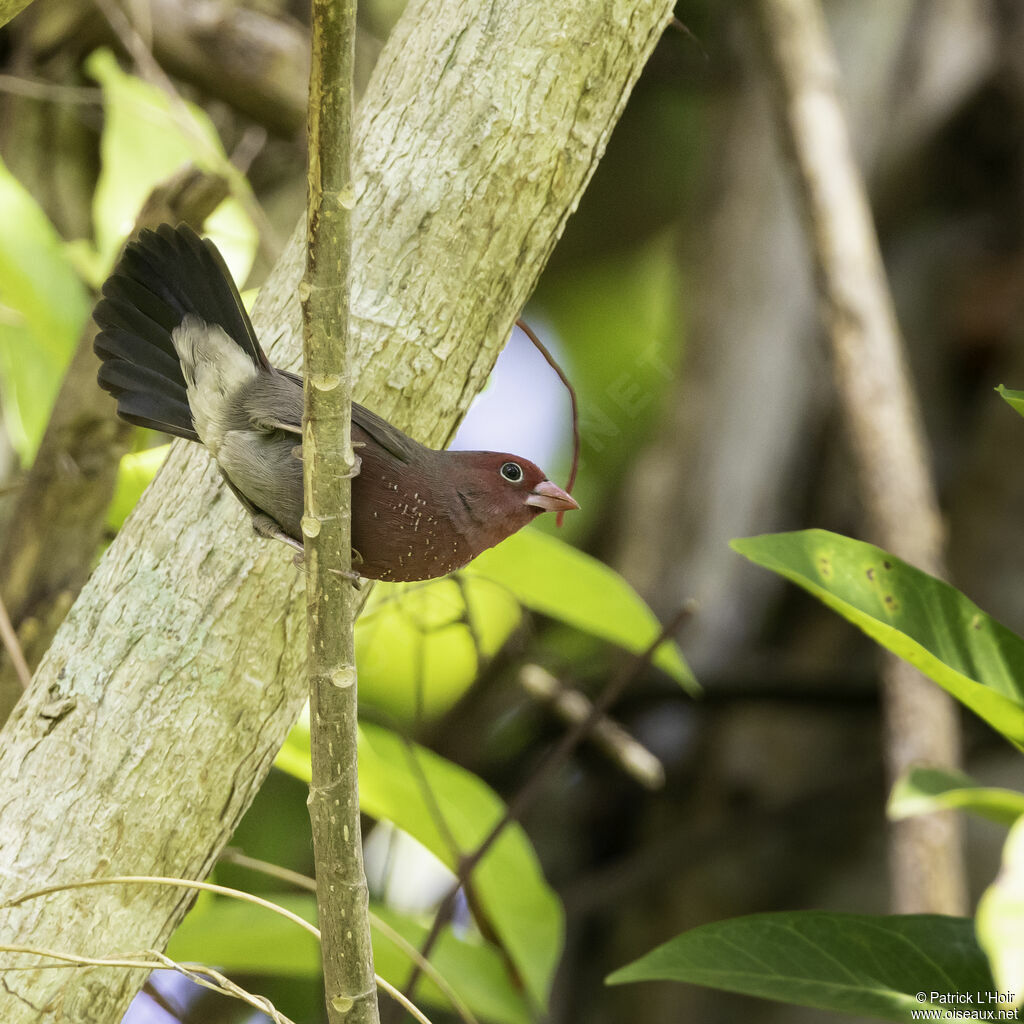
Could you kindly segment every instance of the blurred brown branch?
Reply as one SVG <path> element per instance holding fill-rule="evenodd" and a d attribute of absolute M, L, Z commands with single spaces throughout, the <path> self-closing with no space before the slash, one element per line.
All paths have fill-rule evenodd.
<path fill-rule="evenodd" d="M 5 649 L 17 680 L 23 689 L 27 689 L 31 680 L 31 674 L 24 656 L 19 639 L 11 621 L 1 594 L 0 596 L 0 639 Z M 12 697 L 16 698 L 16 692 L 12 685 L 11 690 Z"/>
<path fill-rule="evenodd" d="M 226 0 L 148 0 L 144 22 L 136 25 L 146 50 L 150 51 L 164 72 L 197 88 L 201 93 L 224 102 L 280 137 L 301 137 L 305 127 L 307 89 L 309 74 L 309 32 L 305 25 L 282 14 L 275 14 Z M 53 54 L 67 48 L 84 50 L 111 43 L 133 51 L 109 17 L 112 5 L 123 20 L 131 20 L 136 8 L 120 2 L 105 6 L 102 18 L 92 2 L 69 0 L 59 6 L 43 5 L 35 43 L 39 51 Z M 356 69 L 357 94 L 362 92 L 382 44 L 368 31 L 357 34 Z"/>
<path fill-rule="evenodd" d="M 96 329 L 91 320 L 86 325 L 59 392 L 42 442 L 11 514 L 0 549 L 0 593 L 14 628 L 20 632 L 28 667 L 34 669 L 88 575 L 102 538 L 105 513 L 112 497 L 120 458 L 128 449 L 133 427 L 117 419 L 115 403 L 103 400 L 96 384 L 97 362 L 92 347 Z M 227 194 L 226 181 L 186 167 L 152 193 L 136 221 L 133 235 L 143 228 L 183 220 L 199 227 Z M 0 660 L 0 725 L 4 721 L 23 690 L 10 659 Z"/>
<path fill-rule="evenodd" d="M 152 51 L 159 62 L 169 71 L 225 102 L 277 133 L 290 136 L 301 132 L 305 124 L 309 62 L 309 35 L 305 27 L 290 19 L 277 17 L 234 3 L 200 3 L 193 0 L 149 0 L 148 8 L 152 26 Z"/>
<path fill-rule="evenodd" d="M 594 742 L 622 771 L 645 788 L 653 790 L 661 788 L 665 781 L 665 773 L 661 762 L 619 724 L 607 716 L 602 716 L 593 726 L 592 733 Z M 583 692 L 569 687 L 540 665 L 530 663 L 523 666 L 518 675 L 519 684 L 533 697 L 549 704 L 562 720 L 572 725 L 585 721 L 591 713 L 592 703 Z"/>
<path fill-rule="evenodd" d="M 838 390 L 857 463 L 860 487 L 871 530 L 881 545 L 936 576 L 944 574 L 943 529 L 918 408 L 905 364 L 902 343 L 862 177 L 856 165 L 837 93 L 838 70 L 818 0 L 760 0 L 754 5 L 765 37 L 769 72 L 776 91 L 781 128 L 794 162 L 798 189 L 816 267 L 823 318 L 832 346 Z M 966 901 L 960 830 L 952 814 L 908 820 L 893 827 L 890 853 L 893 904 L 901 912 L 963 913 Z M 948 696 L 900 660 L 887 657 L 883 675 L 888 767 L 893 780 L 915 763 L 954 766 L 960 761 L 956 707 Z"/>

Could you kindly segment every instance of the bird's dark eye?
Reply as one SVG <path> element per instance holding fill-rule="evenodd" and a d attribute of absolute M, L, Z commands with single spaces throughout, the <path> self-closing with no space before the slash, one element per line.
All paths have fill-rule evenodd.
<path fill-rule="evenodd" d="M 500 472 L 503 478 L 508 481 L 514 483 L 520 482 L 523 478 L 523 471 L 520 465 L 512 461 L 504 463 L 501 467 Z"/>

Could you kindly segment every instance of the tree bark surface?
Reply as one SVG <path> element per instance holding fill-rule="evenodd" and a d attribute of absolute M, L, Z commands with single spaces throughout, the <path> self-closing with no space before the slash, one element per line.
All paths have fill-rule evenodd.
<path fill-rule="evenodd" d="M 28 665 L 33 669 L 49 647 L 58 627 L 89 574 L 103 536 L 106 513 L 114 493 L 120 457 L 127 451 L 134 427 L 118 419 L 114 402 L 98 400 L 96 381 L 97 360 L 92 348 L 97 328 L 91 320 L 86 324 L 59 390 L 47 428 L 0 539 L 0 594 L 21 642 Z M 152 191 L 136 220 L 135 231 L 182 220 L 199 227 L 227 194 L 227 182 L 188 165 Z M 0 651 L 0 727 L 23 691 L 11 659 Z"/>
<path fill-rule="evenodd" d="M 35 887 L 117 873 L 205 876 L 251 801 L 305 698 L 302 577 L 284 546 L 256 539 L 205 451 L 180 443 L 93 574 L 0 737 L 0 903 Z M 598 161 L 631 88 L 671 15 L 671 0 L 495 2 L 484 10 L 470 0 L 413 0 L 385 48 L 357 117 L 352 304 L 356 397 L 427 443 L 444 443 L 482 383 Z M 162 946 L 192 899 L 188 893 L 114 886 L 52 895 L 0 911 L 0 941 L 100 956 Z M 41 970 L 0 972 L 0 1019 L 7 1024 L 118 1022 L 143 977 L 116 969 Z M 297 292 L 304 257 L 299 229 L 261 294 L 253 319 L 275 362 L 294 365 L 299 351 L 300 313 Z"/>

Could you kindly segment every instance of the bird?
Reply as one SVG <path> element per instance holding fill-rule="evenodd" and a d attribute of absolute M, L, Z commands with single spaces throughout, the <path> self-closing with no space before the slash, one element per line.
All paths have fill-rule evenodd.
<path fill-rule="evenodd" d="M 164 224 L 128 242 L 107 281 L 92 314 L 98 330 L 93 347 L 100 360 L 97 383 L 117 400 L 117 414 L 124 420 L 204 445 L 228 486 L 249 514 L 258 535 L 283 541 L 301 552 L 303 505 L 302 454 L 303 381 L 300 376 L 272 365 L 261 347 L 227 266 L 215 245 L 184 224 Z M 366 579 L 403 582 L 438 578 L 462 567 L 545 512 L 579 509 L 578 503 L 531 461 L 508 453 L 435 450 L 420 443 L 362 405 L 352 403 L 352 435 L 359 468 L 351 484 L 352 572 Z"/>

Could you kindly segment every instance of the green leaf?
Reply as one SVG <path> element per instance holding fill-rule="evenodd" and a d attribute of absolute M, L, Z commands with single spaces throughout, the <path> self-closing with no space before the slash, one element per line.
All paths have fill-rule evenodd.
<path fill-rule="evenodd" d="M 163 91 L 122 71 L 110 50 L 95 50 L 85 62 L 86 71 L 103 87 L 105 120 L 101 143 L 101 172 L 94 197 L 93 217 L 99 261 L 92 263 L 108 272 L 149 193 L 187 163 L 230 178 L 234 190 L 246 188 L 244 177 L 231 167 L 212 122 L 199 106 L 173 102 Z M 242 281 L 250 268 L 255 246 L 255 229 L 235 199 L 228 199 L 210 220 L 210 231 L 237 280 Z M 218 218 L 226 218 L 225 230 L 217 232 Z M 88 262 L 80 252 L 78 259 Z"/>
<path fill-rule="evenodd" d="M 528 1024 L 532 1019 L 522 993 L 512 983 L 500 953 L 479 939 L 458 939 L 450 927 L 444 927 L 430 957 L 431 962 L 454 991 L 479 1018 L 501 1024 Z M 404 951 L 375 929 L 373 933 L 375 971 L 402 988 L 410 972 L 410 959 Z M 374 906 L 372 910 L 416 948 L 420 948 L 428 933 L 428 927 L 390 909 Z M 450 1001 L 431 980 L 422 975 L 414 993 L 414 1001 L 445 1008 L 450 1007 Z"/>
<path fill-rule="evenodd" d="M 48 421 L 56 394 L 89 312 L 89 298 L 84 287 L 64 253 L 60 237 L 33 198 L 0 161 L 0 283 L 0 376 L 5 424 L 12 443 L 24 464 L 30 464 Z"/>
<path fill-rule="evenodd" d="M 600 638 L 641 653 L 659 634 L 660 625 L 642 600 L 617 573 L 564 542 L 528 529 L 482 555 L 463 572 L 442 580 L 409 584 L 377 584 L 355 628 L 361 700 L 401 719 L 430 718 L 446 711 L 477 678 L 481 660 L 494 656 L 521 621 L 521 606 L 526 606 Z M 663 643 L 654 661 L 693 692 L 697 686 L 675 643 Z"/>
<path fill-rule="evenodd" d="M 914 665 L 1018 746 L 1024 748 L 1024 640 L 979 609 L 956 589 L 874 546 L 821 530 L 811 530 L 735 540 L 732 545 L 740 554 L 798 584 L 854 624 L 882 646 Z"/>
<path fill-rule="evenodd" d="M 317 978 L 321 972 L 320 943 L 307 931 L 267 909 L 231 898 L 210 897 L 202 894 L 172 936 L 167 951 L 173 959 L 200 962 L 219 967 L 229 972 L 276 975 L 300 978 Z M 313 895 L 265 894 L 264 897 L 312 923 L 316 922 L 316 901 Z"/>
<path fill-rule="evenodd" d="M 661 625 L 643 600 L 621 576 L 609 567 L 568 544 L 534 529 L 525 529 L 479 556 L 462 572 L 499 582 L 525 606 L 588 633 L 637 653 L 645 651 L 661 632 Z M 653 662 L 673 677 L 691 694 L 699 693 L 698 685 L 675 643 L 666 640 L 655 654 Z"/>
<path fill-rule="evenodd" d="M 1006 389 L 1003 385 L 999 385 L 996 390 L 1007 403 L 1020 415 L 1024 417 L 1024 391 Z"/>
<path fill-rule="evenodd" d="M 320 978 L 322 971 L 320 945 L 312 935 L 267 909 L 242 901 L 202 894 L 171 938 L 167 952 L 173 959 L 210 964 L 230 974 L 255 974 L 307 979 Z M 462 939 L 446 926 L 431 953 L 431 963 L 475 1015 L 496 1024 L 528 1024 L 531 1018 L 522 995 L 509 979 L 500 954 L 477 937 Z M 393 984 L 403 988 L 411 970 L 407 953 L 373 924 L 372 934 L 375 971 Z M 428 926 L 386 908 L 371 904 L 371 912 L 417 949 L 427 936 Z M 318 916 L 314 895 L 262 893 L 265 898 L 315 924 Z M 422 975 L 414 994 L 414 1002 L 447 1008 L 451 1002 L 430 979 Z"/>
<path fill-rule="evenodd" d="M 521 621 L 521 605 L 505 588 L 481 577 L 459 576 L 416 584 L 376 584 L 355 628 L 357 662 L 359 673 L 360 703 L 377 707 L 402 720 L 429 719 L 443 713 L 457 701 L 478 676 L 480 659 L 493 657 Z"/>
<path fill-rule="evenodd" d="M 169 443 L 151 448 L 125 454 L 120 460 L 113 498 L 106 514 L 106 523 L 108 527 L 115 530 L 119 529 L 164 461 L 170 449 Z"/>
<path fill-rule="evenodd" d="M 965 809 L 1002 825 L 1012 825 L 1024 812 L 1024 794 L 1004 788 L 980 786 L 969 776 L 959 771 L 914 767 L 895 783 L 889 798 L 887 812 L 890 819 L 898 820 L 948 809 Z"/>
<path fill-rule="evenodd" d="M 1019 1005 L 1024 988 L 1024 818 L 1012 827 L 1003 849 L 1002 868 L 996 880 L 988 887 L 978 904 L 976 919 L 977 938 L 988 955 L 998 990 L 1016 993 L 1015 1005 Z"/>
<path fill-rule="evenodd" d="M 975 940 L 971 919 L 928 915 L 880 917 L 829 912 L 810 911 L 753 915 L 710 924 L 687 931 L 608 977 L 609 984 L 653 980 L 686 982 L 801 1005 L 895 1021 L 910 1021 L 913 1011 L 950 1004 L 952 993 L 996 994 L 985 956 Z"/>
<path fill-rule="evenodd" d="M 373 818 L 389 820 L 419 841 L 454 871 L 462 855 L 471 852 L 504 814 L 505 806 L 498 796 L 475 775 L 419 746 L 407 746 L 398 735 L 382 728 L 364 723 L 360 729 L 359 756 L 360 807 Z M 522 827 L 515 823 L 508 826 L 474 871 L 472 885 L 484 914 L 520 973 L 528 993 L 539 1004 L 545 1006 L 561 950 L 564 930 L 563 913 L 558 899 L 544 880 L 537 857 Z M 309 726 L 301 723 L 292 730 L 275 763 L 284 770 L 309 782 Z M 443 817 L 443 828 L 436 817 L 437 808 Z M 449 834 L 458 848 L 453 850 L 448 840 Z"/>

